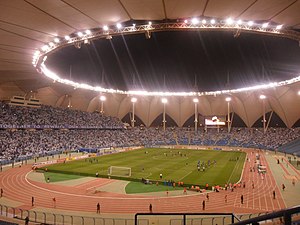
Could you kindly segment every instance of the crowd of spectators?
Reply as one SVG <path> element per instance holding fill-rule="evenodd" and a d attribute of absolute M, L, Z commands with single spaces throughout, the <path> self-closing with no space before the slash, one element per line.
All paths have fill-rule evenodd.
<path fill-rule="evenodd" d="M 224 146 L 245 147 L 276 150 L 281 146 L 294 140 L 300 138 L 300 128 L 291 129 L 287 128 L 269 128 L 265 134 L 261 128 L 233 128 L 228 134 L 227 129 L 200 129 L 196 132 L 190 128 L 167 128 L 165 131 L 161 128 L 154 128 L 138 127 L 125 129 L 123 124 L 119 119 L 97 113 L 91 113 L 74 110 L 43 106 L 40 108 L 33 108 L 13 106 L 0 102 L 0 161 L 10 160 L 52 154 L 53 152 L 76 151 L 80 149 L 96 149 L 135 146 L 145 146 L 184 145 L 215 146 Z"/>
<path fill-rule="evenodd" d="M 207 131 L 199 130 L 196 134 L 194 131 L 184 128 L 169 128 L 165 130 L 154 128 L 147 128 L 143 127 L 143 129 L 138 128 L 117 130 L 77 129 L 70 130 L 64 129 L 30 130 L 26 129 L 20 130 L 0 130 L 0 160 L 8 160 L 21 158 L 25 156 L 30 157 L 44 155 L 53 152 L 76 151 L 82 148 L 87 149 L 96 149 L 135 146 L 149 146 L 178 145 L 223 146 L 251 147 L 255 148 L 275 150 L 282 145 L 300 137 L 300 128 L 291 129 L 283 128 L 269 129 L 264 135 L 261 129 L 235 128 L 229 133 L 225 130 L 218 131 L 212 130 Z"/>
<path fill-rule="evenodd" d="M 58 108 L 50 106 L 42 105 L 41 108 L 37 108 L 18 106 L 10 105 L 0 101 L 0 124 L 1 128 L 78 128 L 119 129 L 123 129 L 123 123 L 119 119 L 115 117 L 105 116 L 97 112 L 93 113 L 85 112 L 77 110 L 72 110 L 68 108 Z"/>

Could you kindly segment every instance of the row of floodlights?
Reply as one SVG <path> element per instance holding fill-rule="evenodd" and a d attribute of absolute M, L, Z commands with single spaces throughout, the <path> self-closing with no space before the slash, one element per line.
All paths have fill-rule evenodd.
<path fill-rule="evenodd" d="M 214 19 L 209 20 L 204 19 L 200 20 L 199 18 L 193 18 L 189 20 L 185 19 L 183 22 L 186 24 L 191 24 L 195 25 L 200 24 L 206 24 L 211 23 L 209 24 L 214 25 L 218 22 Z M 225 20 L 225 24 L 230 25 L 246 25 L 250 27 L 254 25 L 255 23 L 253 21 L 249 21 L 235 20 L 231 18 L 229 18 Z M 45 52 L 49 50 L 49 49 L 53 47 L 60 42 L 60 40 L 58 37 L 54 38 L 53 42 L 50 42 L 42 47 L 41 50 Z M 75 34 L 80 38 L 91 35 L 93 31 L 89 30 L 85 30 L 84 32 L 80 31 Z M 263 28 L 267 28 L 270 26 L 268 22 L 261 24 L 255 24 L 261 26 Z M 107 31 L 109 30 L 109 26 L 105 25 L 102 27 L 103 31 Z M 117 23 L 116 26 L 117 29 L 121 29 L 123 27 L 121 23 Z M 279 30 L 284 26 L 282 25 L 278 25 L 273 29 Z M 68 41 L 72 38 L 68 35 L 67 35 L 63 38 L 67 41 Z M 152 25 L 152 21 L 148 21 L 148 26 Z M 136 24 L 133 24 L 132 27 L 136 27 Z"/>
<path fill-rule="evenodd" d="M 106 96 L 102 95 L 101 95 L 99 99 L 103 102 L 106 101 Z M 162 98 L 161 101 L 164 105 L 165 104 L 168 102 L 168 99 L 166 98 Z M 263 100 L 267 98 L 267 96 L 262 94 L 259 97 L 259 99 Z M 132 97 L 131 100 L 132 103 L 136 103 L 137 102 L 137 98 L 136 97 Z M 196 105 L 199 101 L 199 99 L 198 98 L 194 98 L 193 101 Z M 233 99 L 230 97 L 226 97 L 225 100 L 227 102 L 229 102 Z M 298 95 L 300 95 L 300 91 L 298 91 Z"/>
<path fill-rule="evenodd" d="M 249 21 L 235 20 L 231 18 L 227 18 L 225 21 L 226 25 L 231 26 L 236 26 L 245 25 L 249 27 L 250 29 L 254 24 L 257 26 L 261 26 L 261 28 L 266 29 L 270 26 L 268 22 L 266 22 L 262 24 L 256 24 L 252 21 Z M 46 52 L 52 48 L 56 45 L 58 45 L 61 41 L 62 40 L 57 37 L 55 37 L 53 41 L 41 47 L 41 51 L 38 50 L 34 53 L 32 64 L 36 66 L 38 58 L 39 58 L 41 52 Z M 200 20 L 199 18 L 193 18 L 191 19 L 185 19 L 183 22 L 186 24 L 191 24 L 196 26 L 196 25 L 200 24 L 204 25 L 209 24 L 214 26 L 217 22 L 215 19 L 208 20 L 204 19 Z M 84 30 L 86 31 L 80 31 L 75 34 L 80 38 L 84 38 L 91 35 L 93 31 L 89 30 Z M 279 30 L 284 26 L 282 25 L 278 25 L 274 27 L 272 29 Z M 102 27 L 103 31 L 109 31 L 109 26 L 105 25 Z M 123 27 L 121 23 L 117 23 L 116 26 L 117 29 L 121 29 Z M 67 34 L 64 38 L 65 41 L 68 41 L 72 38 L 68 35 Z M 151 27 L 152 23 L 150 20 L 147 25 Z M 135 28 L 136 24 L 132 24 L 132 27 Z M 220 21 L 219 23 L 223 23 L 225 22 L 224 21 Z M 89 41 L 86 38 L 85 41 Z"/>

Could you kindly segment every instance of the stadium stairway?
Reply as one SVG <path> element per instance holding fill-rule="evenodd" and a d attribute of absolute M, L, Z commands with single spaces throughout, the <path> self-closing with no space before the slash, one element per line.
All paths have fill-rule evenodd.
<path fill-rule="evenodd" d="M 176 142 L 176 145 L 180 145 L 178 143 L 178 137 L 176 132 L 173 132 L 173 136 Z"/>

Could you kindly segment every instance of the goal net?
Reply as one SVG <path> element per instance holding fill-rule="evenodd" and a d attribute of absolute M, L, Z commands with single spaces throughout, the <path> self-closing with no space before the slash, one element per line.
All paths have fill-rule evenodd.
<path fill-rule="evenodd" d="M 128 177 L 132 176 L 131 175 L 131 168 L 129 167 L 122 167 L 114 166 L 110 166 L 108 169 L 108 175 L 111 176 Z"/>

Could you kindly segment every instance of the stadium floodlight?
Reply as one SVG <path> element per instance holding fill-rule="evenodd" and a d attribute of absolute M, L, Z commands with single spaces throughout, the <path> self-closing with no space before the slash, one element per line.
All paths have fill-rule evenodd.
<path fill-rule="evenodd" d="M 41 49 L 43 50 L 41 51 L 46 51 L 50 48 L 49 47 L 48 45 L 44 45 Z"/>
<path fill-rule="evenodd" d="M 267 28 L 269 24 L 270 23 L 263 23 L 262 27 L 265 28 Z"/>
<path fill-rule="evenodd" d="M 276 28 L 276 30 L 280 30 L 283 26 L 284 25 L 277 25 Z"/>
<path fill-rule="evenodd" d="M 134 27 L 137 25 L 134 23 L 131 25 Z"/>
<path fill-rule="evenodd" d="M 101 106 L 100 113 L 103 114 L 104 114 L 104 101 L 106 101 L 106 96 L 102 95 L 101 97 L 100 95 Z"/>
<path fill-rule="evenodd" d="M 193 25 L 194 24 L 195 25 L 199 23 L 199 20 L 197 18 L 193 18 L 191 21 Z"/>
<path fill-rule="evenodd" d="M 193 99 L 195 111 L 195 117 L 194 121 L 195 125 L 195 132 L 197 132 L 198 117 L 198 110 L 197 105 L 199 101 L 198 98 L 195 98 Z"/>
<path fill-rule="evenodd" d="M 131 98 L 132 106 L 132 115 L 131 126 L 134 127 L 135 121 L 135 103 L 137 102 L 137 98 L 133 97 Z"/>
<path fill-rule="evenodd" d="M 55 39 L 54 37 L 54 41 L 55 43 L 59 43 L 60 41 L 60 39 L 56 37 Z"/>
<path fill-rule="evenodd" d="M 188 23 L 188 20 L 186 19 L 185 18 L 184 23 Z"/>
<path fill-rule="evenodd" d="M 79 32 L 77 33 L 78 37 L 82 37 L 83 35 L 83 33 L 81 32 Z"/>
<path fill-rule="evenodd" d="M 54 46 L 54 43 L 53 42 L 49 42 L 49 46 L 52 47 Z"/>
<path fill-rule="evenodd" d="M 108 31 L 109 29 L 110 28 L 106 25 L 104 25 L 103 28 L 104 31 Z"/>
<path fill-rule="evenodd" d="M 232 18 L 228 18 L 226 21 L 226 22 L 228 25 L 232 25 L 234 21 L 233 20 Z"/>
<path fill-rule="evenodd" d="M 248 26 L 251 26 L 255 23 L 252 21 L 248 21 L 247 25 L 248 23 Z"/>
<path fill-rule="evenodd" d="M 230 102 L 231 101 L 231 97 L 226 97 L 225 100 L 226 102 Z"/>
<path fill-rule="evenodd" d="M 228 133 L 230 133 L 231 127 L 232 122 L 230 118 L 230 103 L 232 99 L 230 98 L 232 97 L 226 97 L 225 100 L 227 103 L 227 123 Z"/>
<path fill-rule="evenodd" d="M 163 104 L 165 104 L 169 101 L 165 98 L 162 98 L 161 100 Z"/>
<path fill-rule="evenodd" d="M 238 25 L 241 25 L 243 22 L 240 18 L 237 22 Z"/>
<path fill-rule="evenodd" d="M 64 40 L 68 40 L 66 41 L 70 40 L 70 36 L 66 35 L 64 38 L 66 39 Z"/>
<path fill-rule="evenodd" d="M 162 98 L 161 100 L 163 104 L 163 122 L 162 120 L 163 125 L 163 129 L 165 132 L 166 126 L 166 114 L 165 116 L 166 112 L 165 113 L 166 109 L 165 110 L 166 106 L 166 103 L 169 101 L 165 98 Z"/>
<path fill-rule="evenodd" d="M 131 102 L 133 103 L 137 102 L 137 98 L 133 97 L 132 99 L 131 97 Z"/>
<path fill-rule="evenodd" d="M 202 24 L 206 24 L 207 21 L 204 19 L 202 20 Z"/>
<path fill-rule="evenodd" d="M 263 132 L 265 133 L 267 129 L 266 123 L 266 119 L 265 106 L 265 102 L 266 96 L 262 94 L 262 95 L 259 96 L 259 97 L 262 101 L 262 106 L 263 118 L 263 122 L 262 120 L 263 124 Z"/>
<path fill-rule="evenodd" d="M 85 32 L 88 36 L 89 34 L 90 36 L 91 32 L 90 30 L 86 30 Z"/>
<path fill-rule="evenodd" d="M 103 102 L 104 101 L 106 101 L 106 96 L 102 96 L 104 95 L 100 96 L 100 100 Z"/>
<path fill-rule="evenodd" d="M 151 20 L 150 22 L 149 20 L 148 25 L 151 26 L 152 24 Z"/>
<path fill-rule="evenodd" d="M 121 23 L 117 23 L 116 27 L 119 29 L 122 28 L 122 27 Z"/>
<path fill-rule="evenodd" d="M 266 96 L 264 95 L 260 95 L 259 98 L 262 99 L 266 99 Z"/>
<path fill-rule="evenodd" d="M 215 24 L 216 23 L 215 19 L 211 19 L 210 22 L 211 24 Z"/>

